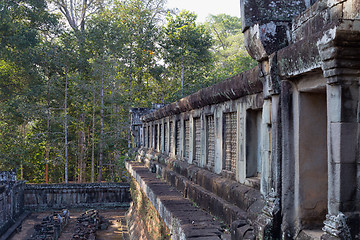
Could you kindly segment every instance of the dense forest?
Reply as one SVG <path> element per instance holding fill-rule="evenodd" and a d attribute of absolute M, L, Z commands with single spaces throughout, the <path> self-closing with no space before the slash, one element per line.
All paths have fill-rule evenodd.
<path fill-rule="evenodd" d="M 35 183 L 116 181 L 124 181 L 124 160 L 128 152 L 129 128 L 129 107 L 150 107 L 152 103 L 170 103 L 196 91 L 250 68 L 255 64 L 244 49 L 240 19 L 223 14 L 209 17 L 205 23 L 196 23 L 196 16 L 193 12 L 168 9 L 165 0 L 4 0 L 0 2 L 0 171 L 17 168 L 18 178 Z"/>

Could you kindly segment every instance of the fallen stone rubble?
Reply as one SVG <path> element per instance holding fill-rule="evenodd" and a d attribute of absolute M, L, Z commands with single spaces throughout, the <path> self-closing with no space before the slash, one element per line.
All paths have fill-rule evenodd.
<path fill-rule="evenodd" d="M 54 212 L 54 213 L 44 218 L 43 219 L 41 224 L 38 224 L 34 226 L 35 231 L 34 232 L 28 240 L 56 240 L 59 238 L 62 231 L 69 221 L 70 215 L 69 211 L 66 209 L 63 210 L 58 212 Z"/>
<path fill-rule="evenodd" d="M 96 231 L 102 226 L 101 222 L 102 222 L 101 216 L 100 218 L 98 211 L 93 209 L 87 211 L 77 218 L 77 222 L 75 232 L 73 235 L 72 239 L 75 240 L 82 239 L 91 240 L 95 240 L 96 238 Z"/>

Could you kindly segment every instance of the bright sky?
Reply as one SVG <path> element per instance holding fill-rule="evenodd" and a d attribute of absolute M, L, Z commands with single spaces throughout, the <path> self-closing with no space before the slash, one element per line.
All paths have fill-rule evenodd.
<path fill-rule="evenodd" d="M 214 15 L 221 13 L 224 13 L 233 16 L 240 17 L 240 1 L 238 0 L 182 0 L 168 0 L 167 6 L 170 8 L 177 8 L 180 10 L 186 9 L 195 12 L 198 16 L 197 22 L 205 22 L 207 16 L 211 14 Z"/>

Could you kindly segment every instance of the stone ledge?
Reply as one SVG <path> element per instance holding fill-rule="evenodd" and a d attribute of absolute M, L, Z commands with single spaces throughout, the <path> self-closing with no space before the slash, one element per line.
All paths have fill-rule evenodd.
<path fill-rule="evenodd" d="M 25 219 L 28 215 L 29 217 L 30 212 L 26 211 L 20 215 L 16 220 L 14 224 L 11 225 L 11 224 L 6 225 L 7 228 L 6 229 L 4 228 L 5 231 L 3 235 L 0 235 L 0 240 L 6 240 L 10 238 L 15 231 L 17 231 L 18 227 L 20 227 L 22 223 Z"/>
<path fill-rule="evenodd" d="M 156 174 L 149 171 L 150 170 L 141 163 L 133 162 L 126 162 L 126 167 L 132 176 L 134 177 L 141 187 L 142 191 L 146 194 L 150 201 L 156 209 L 170 230 L 172 235 L 172 239 L 176 240 L 179 239 L 221 239 L 224 234 L 221 230 L 221 224 L 217 221 L 209 214 L 195 207 L 192 202 L 185 198 L 175 189 L 171 187 L 160 179 L 158 179 Z"/>
<path fill-rule="evenodd" d="M 149 114 L 142 116 L 140 120 L 147 122 L 163 118 L 169 116 L 201 108 L 207 106 L 221 103 L 232 100 L 235 100 L 248 95 L 257 94 L 260 102 L 263 98 L 261 93 L 263 88 L 262 79 L 262 73 L 260 68 L 257 66 L 254 68 L 236 75 L 216 84 L 200 90 L 173 103 L 169 104 L 162 108 Z"/>
<path fill-rule="evenodd" d="M 223 221 L 230 224 L 233 220 L 232 216 L 236 215 L 233 207 L 239 208 L 242 213 L 241 215 L 246 218 L 252 223 L 254 223 L 265 205 L 265 202 L 259 190 L 250 187 L 228 179 L 204 169 L 188 163 L 171 158 L 165 155 L 148 150 L 141 149 L 139 151 L 138 160 L 143 161 L 147 167 L 155 171 L 169 183 L 175 187 L 180 191 L 184 193 L 184 196 L 189 197 L 187 191 L 194 188 L 191 184 L 195 184 L 198 185 L 194 191 L 198 193 L 203 192 L 203 196 L 209 195 L 213 194 L 217 203 L 221 203 L 223 206 L 223 212 L 226 213 L 223 217 Z M 215 208 L 209 211 L 215 215 L 219 212 Z M 194 201 L 201 196 L 192 195 L 195 197 Z M 234 206 L 232 207 L 226 207 L 227 204 Z M 203 207 L 207 209 L 206 203 Z"/>

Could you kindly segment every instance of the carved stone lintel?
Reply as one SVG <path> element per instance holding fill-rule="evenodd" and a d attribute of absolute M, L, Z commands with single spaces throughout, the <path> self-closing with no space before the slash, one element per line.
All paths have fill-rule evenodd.
<path fill-rule="evenodd" d="M 324 225 L 325 225 L 322 229 L 325 233 L 325 235 L 329 235 L 333 237 L 336 237 L 338 239 L 349 240 L 353 239 L 351 237 L 349 228 L 346 223 L 346 216 L 342 213 L 341 212 L 337 215 L 333 215 L 327 214 L 326 216 L 326 220 L 324 221 Z M 326 237 L 322 237 L 322 239 L 326 239 Z"/>

